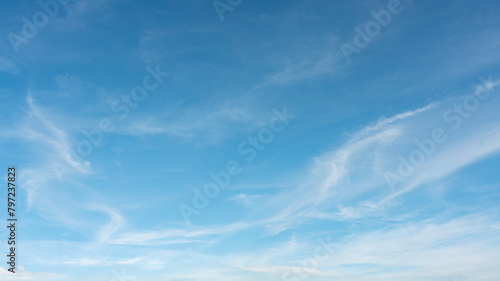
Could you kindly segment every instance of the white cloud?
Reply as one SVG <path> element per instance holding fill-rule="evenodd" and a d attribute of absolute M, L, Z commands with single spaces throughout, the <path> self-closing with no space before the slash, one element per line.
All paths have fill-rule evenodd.
<path fill-rule="evenodd" d="M 14 274 L 8 271 L 6 268 L 0 267 L 0 276 L 1 280 L 28 280 L 43 281 L 60 280 L 65 279 L 68 277 L 63 275 L 54 273 L 46 272 L 28 272 L 23 268 L 25 267 L 19 266 Z"/>
<path fill-rule="evenodd" d="M 245 207 L 249 207 L 250 206 L 257 200 L 263 196 L 261 195 L 250 195 L 242 193 L 241 194 L 235 195 L 230 197 L 229 200 L 235 201 L 237 203 Z"/>
<path fill-rule="evenodd" d="M 204 227 L 190 227 L 186 229 L 172 228 L 153 231 L 132 232 L 128 232 L 117 235 L 117 237 L 113 239 L 109 239 L 107 243 L 114 244 L 145 245 L 157 245 L 175 243 L 183 244 L 184 243 L 192 243 L 207 242 L 207 239 L 214 239 L 215 236 L 228 234 L 243 230 L 253 226 L 255 224 L 249 223 L 235 223 L 220 226 Z M 200 238 L 205 238 L 204 240 L 200 240 Z"/>
<path fill-rule="evenodd" d="M 208 143 L 216 143 L 237 133 L 247 132 L 263 124 L 264 120 L 263 116 L 255 116 L 249 107 L 245 106 L 240 106 L 231 101 L 215 105 L 211 107 L 201 107 L 186 109 L 179 111 L 178 108 L 167 108 L 161 113 L 156 113 L 153 118 L 151 115 L 144 115 L 134 119 L 129 120 L 125 126 L 118 126 L 114 132 L 118 134 L 138 136 L 145 135 L 165 134 L 177 138 L 207 142 Z"/>
<path fill-rule="evenodd" d="M 20 69 L 10 60 L 6 58 L 2 57 L 0 57 L 0 71 L 16 74 L 19 73 Z"/>
<path fill-rule="evenodd" d="M 112 235 L 122 228 L 122 227 L 125 223 L 125 219 L 119 214 L 115 211 L 108 207 L 102 206 L 93 206 L 92 205 L 91 210 L 96 210 L 101 211 L 109 215 L 110 219 L 109 223 L 101 228 L 97 235 L 97 240 L 101 243 L 105 243 L 110 237 Z"/>
<path fill-rule="evenodd" d="M 451 128 L 453 124 L 443 120 L 442 114 L 457 103 L 462 103 L 464 97 L 433 103 L 418 109 L 402 113 L 389 118 L 380 119 L 375 125 L 368 126 L 353 134 L 345 144 L 334 150 L 314 159 L 309 174 L 292 187 L 275 196 L 266 197 L 258 204 L 257 209 L 266 211 L 261 213 L 276 215 L 262 219 L 272 235 L 297 226 L 313 218 L 346 221 L 368 217 L 379 217 L 383 218 L 394 217 L 393 213 L 404 199 L 395 200 L 400 196 L 424 184 L 442 180 L 468 165 L 500 153 L 500 131 L 496 130 L 500 125 L 499 120 L 491 117 L 500 101 L 494 94 L 487 102 L 481 102 L 478 110 L 471 113 L 470 119 L 464 119 L 461 127 L 455 130 Z M 398 167 L 400 154 L 405 157 L 418 147 L 413 140 L 429 138 L 435 128 L 443 128 L 449 139 L 443 144 L 437 145 L 434 153 L 426 158 L 424 165 L 416 167 L 415 173 L 405 179 L 401 186 L 391 187 L 385 177 L 385 172 L 394 172 Z M 475 93 L 486 90 L 478 86 Z M 489 84 L 496 85 L 500 82 L 494 81 Z"/>

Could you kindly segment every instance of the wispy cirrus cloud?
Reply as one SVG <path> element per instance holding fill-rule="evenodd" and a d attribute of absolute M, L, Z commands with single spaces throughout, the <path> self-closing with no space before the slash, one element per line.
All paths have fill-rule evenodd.
<path fill-rule="evenodd" d="M 20 68 L 14 63 L 9 59 L 4 57 L 0 57 L 0 71 L 16 74 L 20 72 Z"/>
<path fill-rule="evenodd" d="M 67 278 L 65 275 L 48 272 L 27 272 L 23 266 L 19 266 L 19 270 L 15 273 L 10 272 L 6 269 L 0 266 L 0 277 L 2 277 L 2 280 L 38 280 L 42 281 L 55 280 L 63 280 Z"/>
<path fill-rule="evenodd" d="M 297 226 L 311 219 L 356 220 L 366 217 L 382 217 L 389 216 L 398 210 L 398 206 L 403 198 L 397 198 L 420 186 L 445 179 L 462 168 L 483 159 L 497 154 L 500 150 L 497 131 L 491 131 L 499 126 L 498 120 L 487 118 L 494 110 L 494 104 L 498 104 L 498 98 L 492 95 L 491 100 L 481 102 L 479 110 L 470 113 L 468 117 L 463 119 L 463 125 L 457 129 L 452 129 L 458 119 L 450 120 L 442 115 L 462 102 L 466 96 L 433 103 L 418 109 L 399 114 L 392 117 L 380 119 L 375 125 L 370 125 L 353 134 L 345 144 L 334 150 L 315 158 L 307 176 L 293 186 L 276 195 L 263 197 L 256 207 L 274 215 L 262 220 L 262 222 L 272 222 L 268 226 L 271 233 L 277 233 Z M 415 167 L 415 172 L 405 178 L 394 188 L 387 179 L 387 173 L 397 172 L 401 157 L 406 157 L 419 148 L 415 141 L 430 138 L 436 128 L 444 130 L 447 138 L 446 143 L 436 144 L 432 155 L 426 156 L 424 165 Z"/>

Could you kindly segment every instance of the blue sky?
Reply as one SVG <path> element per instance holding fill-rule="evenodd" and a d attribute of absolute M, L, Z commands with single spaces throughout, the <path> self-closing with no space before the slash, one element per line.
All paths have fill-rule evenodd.
<path fill-rule="evenodd" d="M 17 167 L 18 264 L 14 275 L 3 260 L 0 264 L 0 280 L 121 280 L 294 280 L 343 280 L 347 281 L 428 280 L 497 280 L 500 276 L 499 166 L 500 162 L 500 52 L 499 1 L 302 1 L 149 1 L 113 0 L 56 2 L 45 0 L 2 3 L 0 22 L 0 102 L 1 110 L 0 151 L 3 167 Z M 7 253 L 7 228 L 1 227 L 0 251 Z M 0 194 L 2 207 L 7 205 L 6 191 Z"/>

